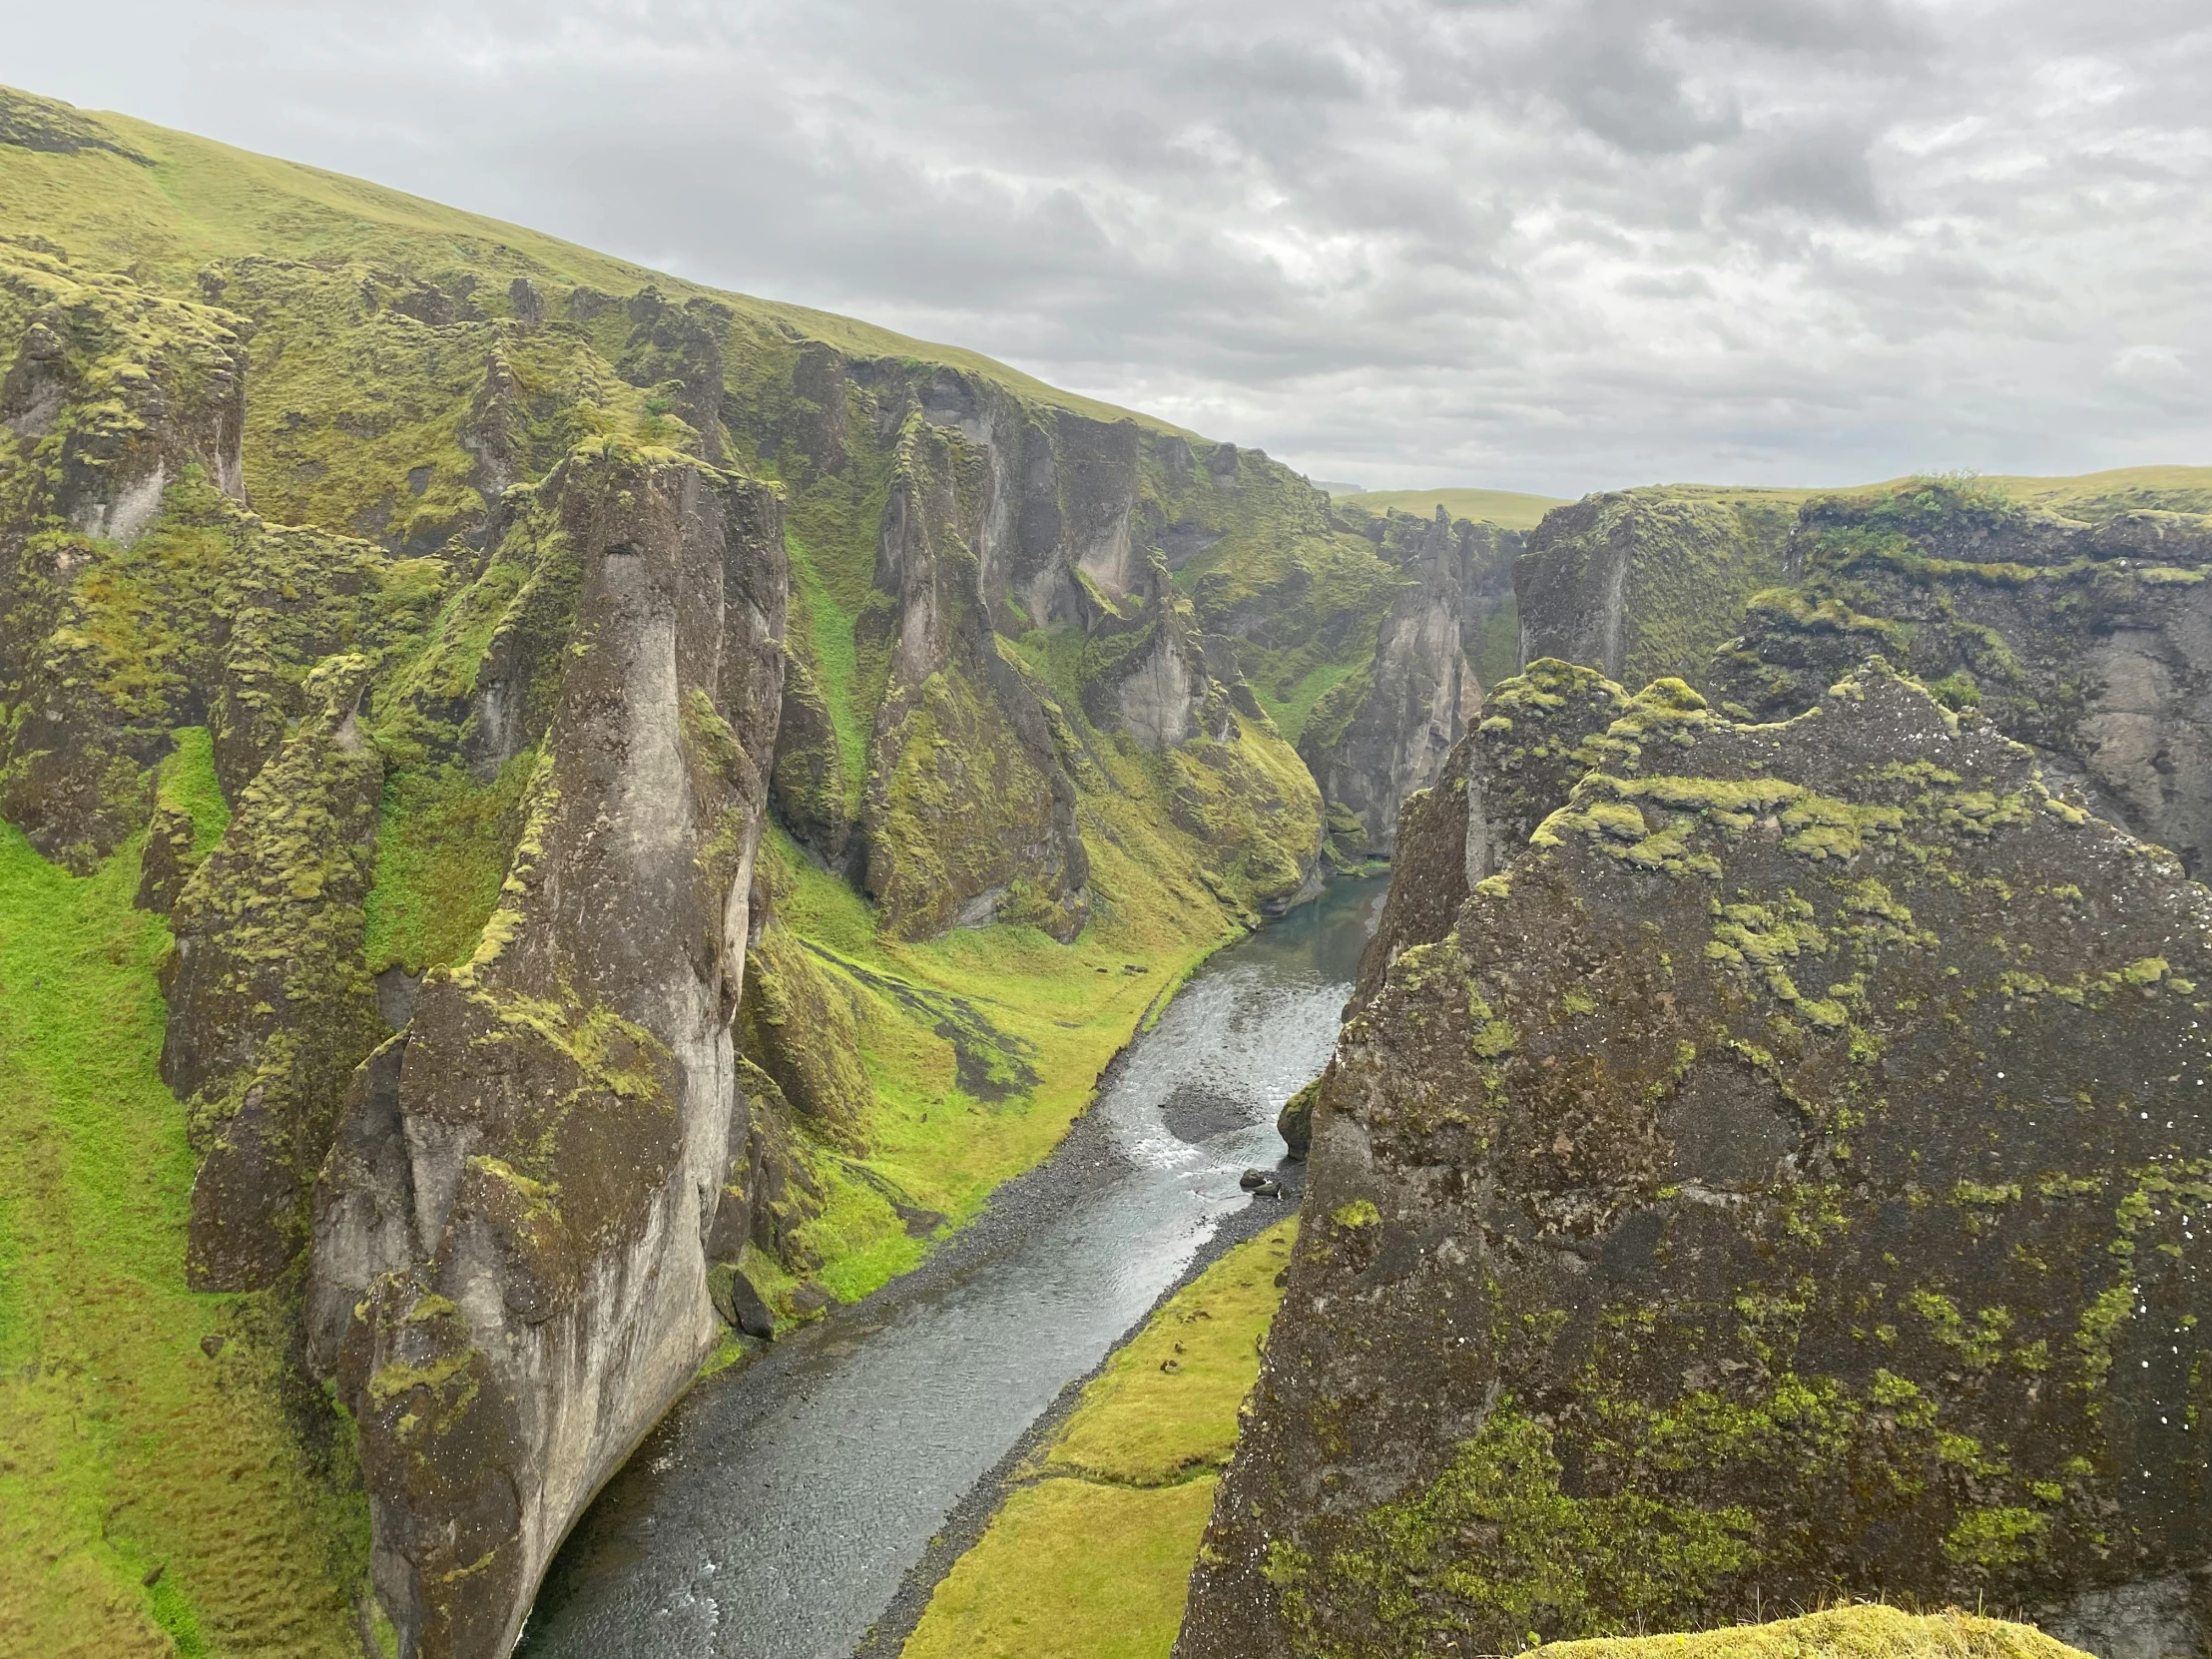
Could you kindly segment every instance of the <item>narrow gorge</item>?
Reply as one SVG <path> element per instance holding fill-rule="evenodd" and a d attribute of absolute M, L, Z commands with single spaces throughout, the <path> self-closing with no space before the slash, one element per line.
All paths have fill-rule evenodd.
<path fill-rule="evenodd" d="M 1392 1659 L 1606 1643 L 1570 1659 L 2212 1659 L 2212 1288 L 2200 1239 L 2212 1202 L 2212 467 L 1805 490 L 1662 485 L 1583 497 L 1332 490 L 1269 456 L 846 317 L 723 291 L 361 182 L 0 88 L 0 1656 L 1019 1655 Z"/>
<path fill-rule="evenodd" d="M 116 1269 L 175 1278 L 205 1329 L 151 1334 L 162 1387 L 217 1415 L 246 1387 L 279 1446 L 270 1518 L 314 1509 L 284 1568 L 318 1580 L 303 1612 L 239 1542 L 198 1535 L 190 1489 L 133 1544 L 74 1537 L 70 1494 L 113 1477 L 100 1458 L 47 1467 L 17 1507 L 59 1550 L 46 1567 L 115 1582 L 116 1627 L 188 1644 L 193 1630 L 468 1656 L 511 1646 L 551 1553 L 594 1492 L 699 1371 L 906 1271 L 1054 1144 L 1159 994 L 1217 946 L 1389 849 L 1400 791 L 1434 769 L 1481 703 L 1467 647 L 1504 607 L 1517 531 L 1346 511 L 1267 456 L 1066 395 L 989 362 L 837 318 L 697 289 L 543 238 L 135 123 L 9 93 L 0 102 L 7 217 L 1 250 L 0 808 L 31 855 L 84 882 L 126 863 L 163 1000 L 159 1062 L 194 1175 L 175 1196 L 180 1262 L 158 1238 L 129 1243 Z M 71 1597 L 11 1573 L 5 1619 L 60 1639 Z M 9 1414 L 30 1422 L 65 1386 L 35 1362 Z M 7 1327 L 26 1356 L 66 1348 L 34 1306 Z M 100 1222 L 64 1203 L 40 1249 Z M 169 1589 L 133 1607 L 147 1567 Z"/>

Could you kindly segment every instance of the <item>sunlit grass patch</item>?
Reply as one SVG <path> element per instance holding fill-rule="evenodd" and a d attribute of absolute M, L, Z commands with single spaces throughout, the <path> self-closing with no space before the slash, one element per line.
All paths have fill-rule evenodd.
<path fill-rule="evenodd" d="M 1187 1588 L 1220 1475 L 1235 1444 L 1241 1405 L 1257 1378 L 1261 1345 L 1282 1294 L 1275 1280 L 1288 1262 L 1298 1223 L 1290 1219 L 1230 1251 L 1166 1303 L 1087 1387 L 1076 1410 L 937 1589 L 903 1652 L 905 1659 L 970 1656 L 974 1659 L 1165 1659 L 1183 1617 Z"/>

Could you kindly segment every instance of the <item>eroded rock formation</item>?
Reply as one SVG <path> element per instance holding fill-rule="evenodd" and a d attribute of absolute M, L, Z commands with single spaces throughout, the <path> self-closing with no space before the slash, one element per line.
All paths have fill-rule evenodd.
<path fill-rule="evenodd" d="M 1721 648 L 1707 673 L 1713 693 L 1755 719 L 1783 718 L 1811 705 L 1828 683 L 1875 650 L 1927 683 L 1948 706 L 1976 709 L 2008 736 L 2033 747 L 2052 776 L 2080 788 L 2098 813 L 2177 852 L 2196 874 L 2212 837 L 2212 520 L 2166 511 L 2125 512 L 2093 524 L 2068 521 L 1968 487 L 1935 484 L 1809 503 L 1789 543 L 1788 586 L 1761 593 L 1750 604 L 1741 635 Z"/>
<path fill-rule="evenodd" d="M 2027 751 L 1877 664 L 1849 676 L 1787 725 L 1736 725 L 1673 681 L 1603 717 L 1617 687 L 1562 697 L 1564 675 L 1475 733 L 1404 832 L 1469 884 L 1450 921 L 1402 907 L 1378 949 L 1387 977 L 1354 1020 L 1313 1103 L 1308 1216 L 1245 1434 L 1196 1570 L 1180 1654 L 1503 1652 L 1535 1636 L 1705 1626 L 1839 1594 L 2014 1607 L 2095 1646 L 2133 1619 L 2153 1652 L 2204 1651 L 2212 1481 L 2203 1326 L 2212 1308 L 2199 1233 L 2212 1200 L 2212 899 L 2174 859 L 2049 793 Z M 1502 860 L 1468 827 L 1527 820 L 1551 794 L 1557 807 Z M 1575 750 L 1575 776 L 1530 773 L 1535 739 Z"/>
<path fill-rule="evenodd" d="M 1511 570 L 1523 538 L 1513 532 L 1451 520 L 1440 506 L 1431 522 L 1395 513 L 1376 522 L 1382 552 L 1400 558 L 1401 587 L 1380 626 L 1373 662 L 1322 698 L 1301 738 L 1300 750 L 1329 805 L 1333 849 L 1340 861 L 1352 862 L 1365 853 L 1392 856 L 1400 802 L 1432 781 L 1482 705 L 1483 690 L 1469 661 L 1483 627 L 1512 598 Z"/>
<path fill-rule="evenodd" d="M 1514 571 L 1523 664 L 1550 657 L 1595 667 L 1610 678 L 1634 685 L 1673 675 L 1701 685 L 1710 652 L 1729 634 L 1747 596 L 1782 580 L 1797 498 L 1774 492 L 1658 488 L 1597 494 L 1549 512 L 1527 538 L 1526 555 Z"/>
<path fill-rule="evenodd" d="M 710 1239 L 747 1235 L 754 1140 L 732 1034 L 749 937 L 750 895 L 782 686 L 785 567 L 775 498 L 687 460 L 609 453 L 564 461 L 508 534 L 532 536 L 573 581 L 573 629 L 527 669 L 556 683 L 529 790 L 527 822 L 496 908 L 466 962 L 429 972 L 405 1030 L 361 1069 L 316 1204 L 309 1343 L 356 1414 L 374 1515 L 376 1588 L 408 1651 L 435 1656 L 504 1653 L 566 1525 L 695 1372 L 718 1329 L 708 1286 Z"/>

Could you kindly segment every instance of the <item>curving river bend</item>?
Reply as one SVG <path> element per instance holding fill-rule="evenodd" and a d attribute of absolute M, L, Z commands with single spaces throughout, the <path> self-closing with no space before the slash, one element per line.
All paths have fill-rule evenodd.
<path fill-rule="evenodd" d="M 1273 1121 L 1284 1100 L 1324 1067 L 1383 891 L 1381 879 L 1337 883 L 1322 899 L 1217 954 L 1119 1059 L 1098 1101 L 1047 1161 L 999 1190 L 986 1214 L 913 1273 L 782 1342 L 751 1367 L 702 1382 L 671 1412 L 581 1520 L 551 1567 L 520 1651 L 533 1659 L 845 1659 L 853 1653 L 961 1499 L 994 1468 L 1069 1382 L 1092 1371 L 1234 1213 L 1258 1204 L 1273 1218 L 1285 1201 L 1248 1198 L 1237 1185 L 1246 1166 L 1273 1166 L 1282 1152 Z"/>

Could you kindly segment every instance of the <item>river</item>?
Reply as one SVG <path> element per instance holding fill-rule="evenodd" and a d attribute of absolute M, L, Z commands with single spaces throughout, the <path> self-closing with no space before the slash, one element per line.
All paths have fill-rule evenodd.
<path fill-rule="evenodd" d="M 1273 1167 L 1283 1151 L 1273 1123 L 1282 1103 L 1326 1064 L 1384 883 L 1338 882 L 1321 899 L 1218 953 L 1119 1058 L 1099 1099 L 1046 1162 L 1000 1189 L 986 1213 L 911 1274 L 782 1341 L 753 1365 L 703 1382 L 676 1406 L 580 1520 L 551 1567 L 520 1651 L 541 1659 L 848 1659 L 963 1496 L 997 1465 L 1070 1381 L 1089 1374 L 1189 1267 L 1227 1219 L 1253 1205 L 1280 1214 L 1285 1200 L 1251 1199 L 1237 1184 L 1247 1166 Z"/>

